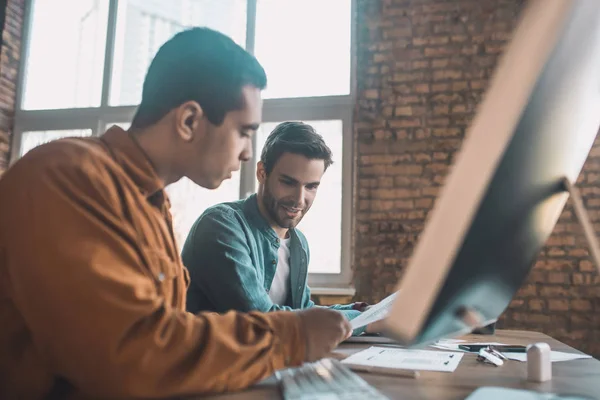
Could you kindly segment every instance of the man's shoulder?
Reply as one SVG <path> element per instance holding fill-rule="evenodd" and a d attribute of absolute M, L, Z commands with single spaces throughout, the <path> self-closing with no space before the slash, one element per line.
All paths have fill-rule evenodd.
<path fill-rule="evenodd" d="M 66 138 L 53 141 L 39 146 L 31 150 L 11 166 L 3 178 L 9 181 L 12 176 L 18 180 L 23 178 L 32 179 L 42 179 L 46 181 L 56 181 L 67 180 L 74 183 L 92 180 L 96 177 L 108 175 L 115 166 L 113 161 L 108 155 L 97 138 Z"/>
<path fill-rule="evenodd" d="M 247 223 L 242 207 L 239 201 L 220 203 L 207 208 L 198 218 L 192 228 L 193 231 L 197 233 L 207 233 L 212 235 L 226 227 L 228 231 L 233 230 L 241 230 L 243 225 Z"/>
<path fill-rule="evenodd" d="M 200 219 L 218 219 L 224 217 L 228 218 L 243 217 L 243 200 L 239 200 L 237 201 L 225 202 L 217 204 L 207 208 L 200 217 Z"/>

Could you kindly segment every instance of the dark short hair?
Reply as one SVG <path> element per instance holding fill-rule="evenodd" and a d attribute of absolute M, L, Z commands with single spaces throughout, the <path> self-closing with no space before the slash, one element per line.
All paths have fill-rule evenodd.
<path fill-rule="evenodd" d="M 264 69 L 254 57 L 228 37 L 216 31 L 203 27 L 195 27 L 179 33 L 162 45 L 151 63 L 144 81 L 142 99 L 131 125 L 139 128 L 148 126 L 157 122 L 173 109 L 188 101 L 195 101 L 201 106 L 206 117 L 213 125 L 221 125 L 227 113 L 242 107 L 242 86 L 251 85 L 261 90 L 266 87 L 267 79 Z"/>
<path fill-rule="evenodd" d="M 333 163 L 331 150 L 326 144 L 322 136 L 318 134 L 312 126 L 302 122 L 296 121 L 287 121 L 279 124 L 270 134 L 266 140 L 261 155 L 261 161 L 264 165 L 266 173 L 270 174 L 276 163 L 282 155 L 286 152 L 303 155 L 309 159 L 314 159 L 323 160 L 325 164 L 325 170 Z"/>

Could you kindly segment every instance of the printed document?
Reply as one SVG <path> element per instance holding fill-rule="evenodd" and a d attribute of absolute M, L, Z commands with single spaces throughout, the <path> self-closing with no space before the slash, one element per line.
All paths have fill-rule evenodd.
<path fill-rule="evenodd" d="M 343 360 L 342 363 L 350 365 L 359 365 L 412 370 L 430 371 L 453 372 L 457 367 L 464 354 L 459 352 L 433 351 L 391 348 L 372 346 L 372 347 L 354 354 Z"/>

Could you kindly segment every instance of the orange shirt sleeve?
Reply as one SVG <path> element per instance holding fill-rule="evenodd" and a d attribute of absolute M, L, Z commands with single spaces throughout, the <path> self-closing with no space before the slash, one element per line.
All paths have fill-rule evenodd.
<path fill-rule="evenodd" d="M 1 206 L 12 211 L 4 214 L 2 223 L 10 224 L 12 234 L 3 238 L 7 269 L 13 298 L 26 323 L 43 360 L 56 375 L 62 376 L 86 394 L 104 397 L 161 397 L 242 389 L 286 366 L 300 364 L 305 356 L 305 339 L 297 315 L 287 312 L 242 314 L 233 311 L 223 315 L 211 313 L 191 314 L 168 305 L 158 293 L 156 284 L 148 275 L 141 259 L 134 229 L 128 222 L 127 213 L 136 210 L 125 210 L 111 172 L 96 165 L 91 161 L 75 169 L 67 162 L 42 171 L 13 173 L 9 182 L 4 182 Z"/>

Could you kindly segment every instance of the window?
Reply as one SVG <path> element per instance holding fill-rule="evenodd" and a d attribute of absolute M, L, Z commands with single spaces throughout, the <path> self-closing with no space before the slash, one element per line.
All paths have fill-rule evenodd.
<path fill-rule="evenodd" d="M 264 94 L 263 124 L 255 140 L 255 159 L 243 166 L 242 170 L 216 190 L 201 189 L 185 178 L 167 188 L 171 200 L 177 241 L 182 245 L 194 221 L 207 207 L 220 202 L 243 198 L 256 190 L 255 166 L 266 137 L 279 121 L 300 120 L 312 124 L 332 149 L 335 162 L 326 173 L 312 208 L 300 225 L 311 245 L 310 285 L 344 287 L 350 283 L 350 225 L 352 162 L 351 130 L 353 101 L 352 30 L 353 0 L 31 0 L 26 10 L 18 102 L 16 112 L 12 162 L 41 143 L 67 136 L 99 135 L 114 123 L 127 129 L 141 98 L 143 80 L 149 64 L 159 47 L 174 34 L 191 26 L 207 26 L 225 33 L 256 56 L 266 69 L 269 84 Z"/>
<path fill-rule="evenodd" d="M 35 110 L 54 108 L 95 107 L 100 105 L 102 76 L 107 26 L 108 2 L 89 0 L 74 1 L 64 0 L 53 1 L 41 0 L 36 1 L 31 13 L 28 58 L 25 70 L 24 88 L 22 108 Z"/>
<path fill-rule="evenodd" d="M 65 137 L 83 137 L 92 135 L 92 131 L 89 129 L 81 129 L 77 130 L 65 130 L 43 131 L 33 131 L 23 132 L 21 136 L 20 152 L 20 156 L 22 156 L 32 149 L 42 144 Z"/>
<path fill-rule="evenodd" d="M 264 94 L 266 98 L 282 98 L 337 95 L 350 95 L 350 83 L 351 2 L 347 0 L 305 0 L 301 1 L 279 0 L 258 0 L 256 20 L 255 54 L 267 71 L 269 86 Z"/>

